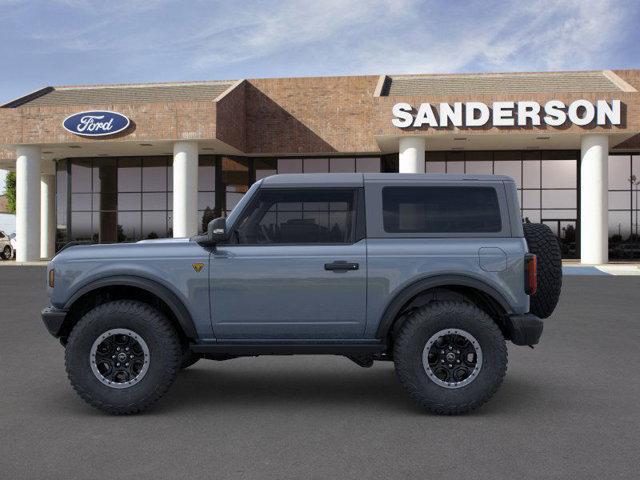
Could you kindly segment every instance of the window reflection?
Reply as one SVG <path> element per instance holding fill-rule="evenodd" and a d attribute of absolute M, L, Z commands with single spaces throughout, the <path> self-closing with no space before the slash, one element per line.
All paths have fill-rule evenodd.
<path fill-rule="evenodd" d="M 488 174 L 505 175 L 514 179 L 518 188 L 523 217 L 527 217 L 531 222 L 539 222 L 550 218 L 554 231 L 559 236 L 564 256 L 576 256 L 575 231 L 577 224 L 577 170 L 579 151 L 446 151 L 444 152 L 426 152 L 426 162 L 425 169 L 427 173 L 470 174 Z"/>
<path fill-rule="evenodd" d="M 609 255 L 611 259 L 630 260 L 636 260 L 640 258 L 640 220 L 639 216 L 640 210 L 640 155 L 611 155 L 608 163 L 609 169 Z"/>

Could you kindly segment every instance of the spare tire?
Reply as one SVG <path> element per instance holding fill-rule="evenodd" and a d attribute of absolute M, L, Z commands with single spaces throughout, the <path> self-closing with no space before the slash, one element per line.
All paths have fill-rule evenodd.
<path fill-rule="evenodd" d="M 562 263 L 560 246 L 557 238 L 547 225 L 535 223 L 523 223 L 524 235 L 528 245 L 529 252 L 537 256 L 537 292 L 530 297 L 530 312 L 541 318 L 547 318 L 552 314 L 559 300 L 562 283 Z"/>

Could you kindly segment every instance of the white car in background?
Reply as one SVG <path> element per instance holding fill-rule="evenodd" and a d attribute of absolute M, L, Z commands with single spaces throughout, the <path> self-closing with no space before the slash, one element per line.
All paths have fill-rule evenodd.
<path fill-rule="evenodd" d="M 13 258 L 17 257 L 16 256 L 17 242 L 16 237 L 16 233 L 14 232 L 15 233 L 10 233 L 9 236 L 13 251 Z"/>
<path fill-rule="evenodd" d="M 0 230 L 0 257 L 4 260 L 9 260 L 13 258 L 15 253 L 15 239 L 11 237 L 11 235 L 4 232 Z M 14 238 L 16 234 L 12 234 Z"/>

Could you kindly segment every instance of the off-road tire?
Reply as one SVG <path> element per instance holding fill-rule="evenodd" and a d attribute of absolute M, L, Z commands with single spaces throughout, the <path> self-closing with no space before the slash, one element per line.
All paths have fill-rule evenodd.
<path fill-rule="evenodd" d="M 201 357 L 197 354 L 187 349 L 187 350 L 183 352 L 182 357 L 180 369 L 183 370 L 191 366 L 199 361 Z"/>
<path fill-rule="evenodd" d="M 537 258 L 537 292 L 530 297 L 530 312 L 542 319 L 549 317 L 555 309 L 559 300 L 562 286 L 562 261 L 560 245 L 557 238 L 546 224 L 534 223 L 524 223 L 523 226 L 525 238 L 528 244 L 529 252 L 535 254 Z"/>
<path fill-rule="evenodd" d="M 79 320 L 70 333 L 66 347 L 65 362 L 67 373 L 71 384 L 81 398 L 91 405 L 107 413 L 123 415 L 139 413 L 149 408 L 165 394 L 174 381 L 179 370 L 182 358 L 179 338 L 173 326 L 160 311 L 143 302 L 128 300 L 120 300 L 99 305 L 87 313 Z M 149 354 L 149 367 L 143 378 L 137 383 L 126 388 L 116 389 L 103 384 L 93 372 L 90 363 L 90 353 L 93 343 L 106 331 L 117 328 L 128 329 L 138 334 L 148 344 Z"/>
<path fill-rule="evenodd" d="M 400 382 L 409 395 L 422 407 L 432 413 L 448 415 L 464 414 L 481 406 L 493 396 L 503 381 L 507 367 L 507 349 L 504 337 L 496 323 L 484 312 L 474 305 L 464 302 L 445 301 L 432 303 L 413 312 L 400 328 L 394 342 L 394 357 L 395 369 Z M 466 385 L 453 389 L 440 386 L 428 377 L 422 359 L 423 351 L 428 340 L 439 331 L 453 328 L 463 330 L 472 335 L 479 343 L 482 351 L 483 361 L 482 366 L 476 378 Z"/>

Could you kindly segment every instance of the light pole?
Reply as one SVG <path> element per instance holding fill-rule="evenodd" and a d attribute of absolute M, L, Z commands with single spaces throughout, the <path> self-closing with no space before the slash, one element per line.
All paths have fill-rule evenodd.
<path fill-rule="evenodd" d="M 632 174 L 629 180 L 632 192 L 635 192 L 635 236 L 634 241 L 637 242 L 638 240 L 638 187 L 640 184 L 640 180 L 638 180 L 636 175 Z M 633 232 L 633 227 L 632 230 Z"/>

